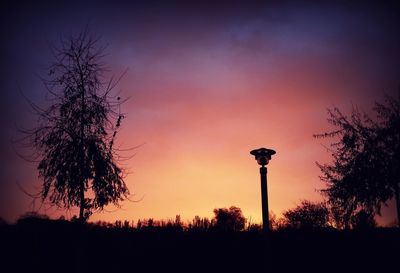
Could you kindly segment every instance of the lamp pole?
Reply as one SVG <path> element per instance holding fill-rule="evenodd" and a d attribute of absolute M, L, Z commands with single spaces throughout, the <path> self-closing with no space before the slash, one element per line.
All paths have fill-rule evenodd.
<path fill-rule="evenodd" d="M 261 187 L 262 214 L 263 226 L 263 231 L 268 233 L 270 229 L 269 224 L 269 212 L 268 203 L 267 180 L 267 170 L 266 166 L 269 162 L 271 160 L 271 156 L 277 153 L 273 150 L 264 148 L 260 148 L 260 149 L 253 150 L 249 153 L 253 155 L 254 155 L 259 165 L 261 165 L 260 169 Z"/>
<path fill-rule="evenodd" d="M 260 167 L 261 187 L 261 193 L 262 209 L 263 229 L 263 231 L 268 232 L 270 228 L 269 227 L 269 216 L 268 201 L 267 182 L 267 169 L 264 165 Z"/>

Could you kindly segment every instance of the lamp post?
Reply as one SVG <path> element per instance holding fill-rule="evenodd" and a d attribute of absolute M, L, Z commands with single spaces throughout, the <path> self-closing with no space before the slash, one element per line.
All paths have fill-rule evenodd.
<path fill-rule="evenodd" d="M 271 156 L 277 153 L 276 152 L 275 150 L 263 148 L 259 148 L 251 151 L 250 154 L 254 156 L 257 161 L 258 164 L 262 166 L 260 168 L 261 186 L 262 208 L 263 230 L 263 231 L 268 232 L 269 230 L 269 213 L 268 204 L 267 181 L 267 168 L 265 167 L 269 162 L 271 160 Z"/>

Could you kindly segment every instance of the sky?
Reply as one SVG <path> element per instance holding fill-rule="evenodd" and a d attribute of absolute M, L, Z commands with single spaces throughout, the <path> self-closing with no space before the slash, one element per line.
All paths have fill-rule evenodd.
<path fill-rule="evenodd" d="M 326 186 L 319 179 L 320 172 L 315 162 L 328 163 L 331 157 L 324 147 L 330 142 L 314 139 L 311 135 L 332 129 L 327 122 L 327 108 L 337 106 L 347 114 L 353 105 L 369 113 L 375 101 L 382 101 L 384 93 L 395 94 L 400 86 L 399 8 L 390 4 L 367 3 L 355 4 L 340 2 L 322 4 L 317 2 L 201 1 L 196 2 L 150 1 L 43 2 L 3 1 L 1 11 L 1 109 L 0 118 L 4 128 L 1 137 L 1 184 L 0 217 L 12 223 L 23 213 L 32 209 L 32 200 L 21 191 L 18 185 L 30 192 L 39 191 L 41 183 L 34 163 L 26 162 L 17 156 L 10 141 L 19 136 L 16 127 L 32 128 L 38 122 L 20 92 L 39 105 L 48 105 L 45 89 L 38 76 L 48 77 L 48 68 L 54 60 L 50 48 L 59 46 L 61 38 L 68 38 L 88 29 L 93 35 L 101 37 L 100 44 L 107 46 L 104 61 L 109 68 L 109 75 L 119 75 L 128 69 L 115 90 L 121 97 L 130 99 L 120 108 L 126 114 L 117 142 L 118 146 L 124 148 L 139 146 L 133 153 L 133 158 L 122 163 L 129 173 L 126 182 L 136 202 L 126 201 L 121 203 L 121 208 L 107 207 L 105 211 L 92 216 L 91 220 L 114 221 L 118 219 L 134 220 L 146 218 L 169 219 L 179 215 L 186 221 L 196 216 L 212 217 L 214 208 L 238 206 L 252 223 L 261 222 L 261 198 L 258 165 L 248 152 L 260 146 L 277 150 L 268 167 L 269 210 L 279 216 L 283 211 L 295 207 L 301 200 L 322 201 L 319 191 Z M 53 217 L 75 215 L 77 210 L 65 212 L 41 207 L 41 211 Z M 392 224 L 396 218 L 390 206 L 379 221 L 383 224 Z"/>

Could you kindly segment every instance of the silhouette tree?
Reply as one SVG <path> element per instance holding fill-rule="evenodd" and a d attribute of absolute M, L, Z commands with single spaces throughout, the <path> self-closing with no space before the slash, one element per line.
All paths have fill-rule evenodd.
<path fill-rule="evenodd" d="M 110 93 L 120 80 L 112 78 L 108 81 L 104 81 L 106 68 L 102 62 L 104 48 L 98 45 L 98 39 L 92 39 L 86 32 L 61 42 L 61 47 L 55 50 L 55 61 L 49 70 L 49 79 L 42 79 L 47 90 L 52 97 L 52 104 L 47 108 L 43 109 L 30 102 L 39 118 L 39 125 L 33 129 L 24 131 L 31 147 L 33 148 L 39 161 L 37 168 L 43 181 L 42 187 L 39 195 L 43 200 L 49 200 L 51 204 L 60 207 L 68 208 L 75 206 L 79 206 L 79 220 L 84 221 L 96 210 L 101 210 L 110 203 L 117 205 L 129 195 L 129 191 L 124 181 L 124 171 L 117 164 L 118 153 L 113 144 L 123 116 L 119 110 L 122 102 L 119 97 L 114 97 Z"/>
<path fill-rule="evenodd" d="M 355 229 L 361 229 L 372 228 L 377 226 L 377 224 L 374 218 L 374 215 L 364 210 L 360 210 L 360 211 L 353 215 L 350 220 L 352 228 Z"/>
<path fill-rule="evenodd" d="M 239 231 L 243 230 L 245 226 L 246 220 L 240 208 L 233 206 L 232 205 L 229 209 L 225 208 L 214 209 L 215 219 L 215 227 L 222 230 L 229 231 Z"/>
<path fill-rule="evenodd" d="M 381 163 L 382 167 L 376 171 L 380 174 L 380 176 L 383 186 L 389 188 L 388 192 L 387 199 L 394 198 L 396 203 L 398 225 L 400 228 L 400 148 L 400 90 L 399 90 L 396 98 L 389 96 L 385 96 L 385 103 L 376 103 L 374 108 L 377 114 L 379 123 L 377 128 L 380 152 L 381 152 L 384 159 Z"/>
<path fill-rule="evenodd" d="M 192 221 L 193 222 L 189 224 L 189 229 L 192 230 L 203 231 L 207 231 L 211 228 L 213 227 L 214 223 L 215 222 L 211 221 L 206 217 L 202 218 L 196 215 L 193 219 Z"/>
<path fill-rule="evenodd" d="M 376 103 L 374 109 L 377 115 L 376 121 L 372 120 L 368 115 L 360 113 L 357 108 L 353 108 L 350 118 L 346 116 L 337 108 L 328 111 L 329 115 L 328 122 L 334 126 L 335 130 L 326 133 L 313 135 L 317 138 L 331 138 L 335 139 L 330 148 L 334 161 L 330 164 L 321 164 L 317 163 L 322 173 L 321 179 L 329 186 L 322 191 L 328 198 L 330 204 L 335 211 L 342 219 L 345 226 L 349 227 L 350 221 L 353 216 L 362 210 L 369 214 L 380 213 L 381 206 L 394 197 L 396 204 L 398 221 L 400 221 L 400 173 L 399 169 L 400 163 L 400 91 L 398 98 L 386 96 L 384 104 Z"/>
<path fill-rule="evenodd" d="M 283 212 L 284 222 L 284 226 L 291 228 L 314 228 L 329 227 L 329 210 L 324 203 L 313 203 L 309 201 L 303 200 L 300 205 L 293 209 Z"/>

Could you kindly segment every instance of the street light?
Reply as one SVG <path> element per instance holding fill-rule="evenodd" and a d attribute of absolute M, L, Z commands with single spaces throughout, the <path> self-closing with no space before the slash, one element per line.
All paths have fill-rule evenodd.
<path fill-rule="evenodd" d="M 250 154 L 254 156 L 257 161 L 258 164 L 262 166 L 260 167 L 261 185 L 262 208 L 263 230 L 264 231 L 268 232 L 269 230 L 269 214 L 268 205 L 267 182 L 267 168 L 264 166 L 267 165 L 271 159 L 272 155 L 276 154 L 276 151 L 269 149 L 264 148 L 260 148 L 251 151 Z"/>

